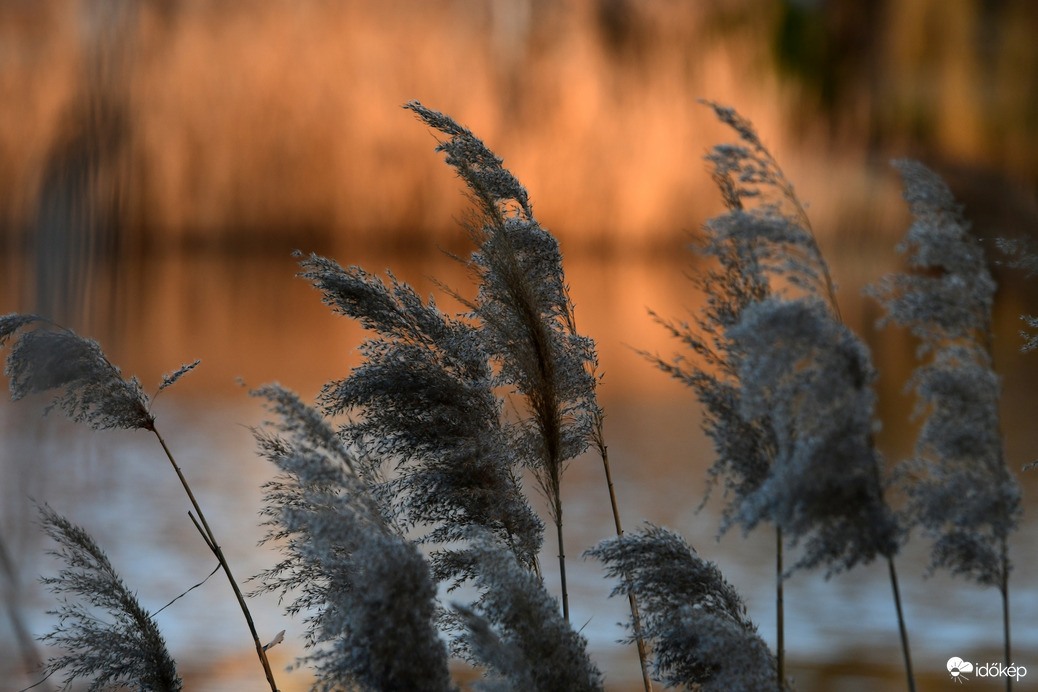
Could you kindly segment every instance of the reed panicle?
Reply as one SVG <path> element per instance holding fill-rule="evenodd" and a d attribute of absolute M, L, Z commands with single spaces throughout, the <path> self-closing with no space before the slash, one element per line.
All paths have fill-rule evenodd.
<path fill-rule="evenodd" d="M 1001 383 L 993 368 L 991 349 L 991 312 L 996 288 L 982 248 L 974 239 L 958 205 L 942 180 L 934 173 L 915 161 L 898 161 L 898 167 L 905 182 L 905 195 L 916 219 L 900 249 L 908 254 L 908 264 L 915 272 L 889 276 L 872 291 L 889 311 L 884 321 L 905 326 L 920 339 L 918 354 L 922 360 L 909 383 L 918 398 L 917 414 L 925 416 L 916 444 L 916 458 L 909 462 L 901 476 L 909 501 L 907 517 L 935 539 L 930 569 L 948 569 L 985 585 L 999 586 L 1006 575 L 1002 574 L 1001 545 L 1015 528 L 1020 511 L 1020 490 L 1006 464 L 998 410 Z"/>
<path fill-rule="evenodd" d="M 585 553 L 604 562 L 607 577 L 620 580 L 612 594 L 636 594 L 641 605 L 645 637 L 652 643 L 655 675 L 669 686 L 681 686 L 706 692 L 748 692 L 774 688 L 777 662 L 747 616 L 743 601 L 713 563 L 703 560 L 678 534 L 650 524 L 644 530 L 604 541 Z"/>
<path fill-rule="evenodd" d="M 468 307 L 495 368 L 494 384 L 509 387 L 524 398 L 530 414 L 517 425 L 516 443 L 530 462 L 539 486 L 545 494 L 558 539 L 563 614 L 568 618 L 569 610 L 566 582 L 561 481 L 566 463 L 587 449 L 599 408 L 595 394 L 593 341 L 577 333 L 556 239 L 535 220 L 526 190 L 477 137 L 448 117 L 413 101 L 405 106 L 432 128 L 447 136 L 437 148 L 465 182 L 476 207 L 466 226 L 477 249 L 465 263 L 478 285 L 477 298 L 470 300 L 455 294 Z"/>
<path fill-rule="evenodd" d="M 520 563 L 533 570 L 542 543 L 543 525 L 524 497 L 519 473 L 526 462 L 512 443 L 514 432 L 503 421 L 501 402 L 494 392 L 494 377 L 478 331 L 466 323 L 443 315 L 431 300 L 427 305 L 411 288 L 389 275 L 389 283 L 356 267 L 344 269 L 332 261 L 312 255 L 302 260 L 303 277 L 313 282 L 336 311 L 357 320 L 375 334 L 359 347 L 364 361 L 345 379 L 327 384 L 320 398 L 326 412 L 332 416 L 348 411 L 358 416 L 340 429 L 344 440 L 362 450 L 361 456 L 377 464 L 392 459 L 392 480 L 374 483 L 374 490 L 406 526 L 423 530 L 421 541 L 435 546 L 430 558 L 437 581 L 450 581 L 453 587 L 474 575 L 463 544 L 470 528 L 483 528 L 511 548 Z M 384 478 L 382 468 L 372 470 L 373 478 Z"/>
<path fill-rule="evenodd" d="M 488 533 L 474 531 L 470 536 L 477 584 L 486 595 L 474 606 L 453 605 L 466 630 L 462 637 L 463 647 L 473 661 L 486 667 L 490 674 L 479 688 L 485 690 L 522 690 L 532 692 L 551 692 L 558 690 L 593 692 L 603 690 L 602 676 L 586 652 L 587 641 L 560 614 L 557 601 L 549 595 L 540 579 L 516 561 L 514 553 Z"/>
<path fill-rule="evenodd" d="M 740 356 L 738 374 L 744 388 L 741 404 L 746 419 L 769 418 L 777 445 L 776 461 L 762 486 L 744 499 L 741 516 L 749 526 L 766 519 L 777 523 L 793 540 L 806 539 L 803 556 L 793 569 L 826 566 L 830 574 L 882 556 L 893 557 L 899 546 L 899 526 L 883 498 L 878 455 L 872 443 L 874 396 L 870 386 L 875 377 L 865 345 L 846 326 L 832 319 L 827 307 L 818 300 L 783 301 L 771 298 L 751 306 L 729 334 Z"/>
<path fill-rule="evenodd" d="M 182 682 L 153 617 L 120 578 L 107 556 L 86 530 L 44 505 L 39 507 L 44 530 L 60 547 L 52 553 L 65 564 L 57 576 L 41 579 L 53 593 L 63 597 L 61 608 L 50 613 L 59 617 L 59 624 L 40 640 L 60 647 L 64 653 L 47 661 L 47 674 L 65 672 L 65 690 L 76 680 L 90 681 L 89 692 L 97 692 L 119 686 L 131 686 L 143 692 L 180 692 Z"/>
<path fill-rule="evenodd" d="M 286 559 L 260 576 L 266 590 L 293 595 L 288 612 L 307 614 L 307 645 L 314 650 L 307 658 L 318 674 L 316 689 L 333 691 L 351 685 L 380 690 L 400 689 L 435 692 L 453 689 L 447 669 L 447 650 L 436 629 L 436 587 L 427 563 L 415 545 L 392 524 L 357 471 L 359 463 L 317 411 L 303 404 L 295 395 L 274 384 L 255 391 L 281 419 L 255 431 L 261 454 L 281 471 L 276 479 L 265 485 L 264 515 L 270 528 L 267 540 L 277 540 Z"/>
<path fill-rule="evenodd" d="M 731 109 L 708 102 L 717 117 L 737 134 L 739 143 L 718 145 L 706 156 L 728 211 L 706 222 L 701 252 L 716 264 L 692 279 L 706 297 L 706 305 L 689 323 L 656 319 L 694 355 L 691 361 L 681 355 L 669 361 L 649 356 L 660 368 L 693 389 L 704 408 L 704 428 L 718 455 L 708 475 L 712 485 L 723 480 L 726 498 L 721 531 L 740 523 L 746 532 L 765 520 L 776 527 L 776 592 L 779 686 L 784 685 L 783 578 L 792 570 L 822 566 L 831 574 L 883 556 L 889 560 L 898 612 L 901 607 L 891 561 L 901 542 L 901 529 L 883 497 L 882 464 L 872 439 L 874 396 L 870 388 L 875 375 L 867 348 L 842 322 L 833 281 L 805 211 L 794 190 L 750 123 Z M 803 554 L 790 571 L 783 566 L 783 539 L 803 544 Z M 907 637 L 903 636 L 908 667 Z"/>
<path fill-rule="evenodd" d="M 915 445 L 915 457 L 903 464 L 899 478 L 907 498 L 906 522 L 921 529 L 933 542 L 929 572 L 943 568 L 983 585 L 998 587 L 1003 599 L 1005 665 L 1011 665 L 1008 577 L 1011 566 L 1008 553 L 1008 537 L 1016 528 L 1021 511 L 1020 486 L 1007 467 L 998 407 L 1002 384 L 994 369 L 992 349 L 992 310 L 996 288 L 983 248 L 974 238 L 958 204 L 942 178 L 919 162 L 904 160 L 894 162 L 904 180 L 904 194 L 915 219 L 899 249 L 908 256 L 908 265 L 914 272 L 891 275 L 871 290 L 888 310 L 884 321 L 907 327 L 919 340 L 918 356 L 921 361 L 909 383 L 917 398 L 917 415 L 925 417 Z"/>
<path fill-rule="evenodd" d="M 119 369 L 109 361 L 96 341 L 81 337 L 41 316 L 29 314 L 10 314 L 0 318 L 0 347 L 10 344 L 3 374 L 8 376 L 12 399 L 17 400 L 29 395 L 58 390 L 46 411 L 58 406 L 73 422 L 81 422 L 96 430 L 116 428 L 152 430 L 154 421 L 150 411 L 150 401 L 137 378 L 124 379 Z"/>
<path fill-rule="evenodd" d="M 707 234 L 713 238 L 708 244 L 707 253 L 712 254 L 718 250 L 735 249 L 741 269 L 750 286 L 769 285 L 769 290 L 784 292 L 781 281 L 801 292 L 818 294 L 828 302 L 835 315 L 839 318 L 839 308 L 835 292 L 835 284 L 814 235 L 809 218 L 792 185 L 762 141 L 751 123 L 731 108 L 712 102 L 704 102 L 718 118 L 738 135 L 739 143 L 715 145 L 705 158 L 712 168 L 713 177 L 729 212 L 707 221 Z"/>

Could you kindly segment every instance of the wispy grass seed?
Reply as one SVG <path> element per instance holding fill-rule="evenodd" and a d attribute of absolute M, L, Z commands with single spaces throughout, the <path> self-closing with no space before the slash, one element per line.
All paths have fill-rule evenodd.
<path fill-rule="evenodd" d="M 124 380 L 119 369 L 109 361 L 96 341 L 78 336 L 73 332 L 37 315 L 27 314 L 10 314 L 0 318 L 0 347 L 9 346 L 4 373 L 8 376 L 12 399 L 16 400 L 35 394 L 58 390 L 46 411 L 58 406 L 73 422 L 81 422 L 96 430 L 115 428 L 152 430 L 155 421 L 150 412 L 150 401 L 136 377 Z"/>
<path fill-rule="evenodd" d="M 1006 465 L 998 407 L 1002 384 L 993 367 L 991 314 L 996 288 L 983 249 L 972 235 L 959 205 L 942 179 L 917 161 L 898 161 L 897 165 L 905 184 L 905 195 L 915 219 L 901 247 L 913 272 L 891 275 L 871 290 L 888 309 L 884 321 L 904 326 L 919 338 L 918 356 L 921 360 L 909 384 L 917 394 L 917 415 L 924 417 L 912 460 L 905 465 L 899 477 L 909 500 L 906 512 L 910 524 L 921 527 L 934 541 L 930 570 L 947 569 L 986 585 L 1000 586 L 1004 579 L 1003 544 L 1016 525 L 1021 510 L 1019 486 Z"/>
<path fill-rule="evenodd" d="M 421 540 L 434 545 L 431 559 L 436 580 L 457 583 L 473 576 L 465 550 L 446 546 L 463 544 L 470 528 L 486 530 L 511 548 L 519 562 L 532 570 L 542 543 L 543 525 L 524 497 L 519 472 L 529 462 L 514 445 L 515 430 L 504 422 L 501 401 L 494 391 L 494 375 L 479 332 L 470 325 L 442 314 L 431 300 L 425 304 L 410 287 L 389 275 L 389 284 L 355 267 L 344 269 L 331 260 L 312 256 L 302 260 L 303 275 L 324 293 L 325 301 L 375 333 L 359 348 L 364 360 L 347 378 L 327 384 L 320 399 L 327 414 L 351 413 L 351 420 L 341 428 L 342 437 L 374 465 L 372 478 L 386 478 L 382 465 L 392 465 L 391 480 L 373 483 L 373 488 L 407 526 L 422 531 Z"/>
<path fill-rule="evenodd" d="M 54 593 L 63 597 L 61 608 L 50 613 L 59 617 L 59 624 L 40 640 L 62 648 L 63 654 L 47 661 L 48 673 L 65 672 L 65 690 L 76 680 L 90 680 L 89 692 L 98 692 L 125 685 L 144 692 L 180 692 L 182 683 L 156 622 L 118 575 L 107 556 L 85 529 L 72 523 L 47 506 L 41 506 L 39 510 L 44 530 L 60 547 L 52 553 L 65 564 L 58 575 L 40 580 Z"/>
<path fill-rule="evenodd" d="M 447 649 L 436 628 L 436 587 L 428 565 L 416 545 L 387 520 L 388 510 L 381 508 L 356 470 L 357 460 L 317 412 L 280 387 L 273 384 L 256 391 L 281 418 L 255 433 L 262 455 L 278 467 L 280 475 L 264 487 L 269 540 L 278 540 L 286 559 L 260 576 L 266 590 L 293 596 L 288 612 L 305 614 L 307 623 L 307 645 L 314 650 L 308 657 L 317 674 L 316 689 L 332 691 L 354 683 L 363 689 L 441 692 L 453 689 L 447 666 Z"/>
<path fill-rule="evenodd" d="M 599 410 L 595 393 L 594 369 L 596 364 L 593 341 L 577 333 L 556 239 L 535 220 L 526 190 L 480 139 L 448 117 L 414 101 L 405 105 L 427 124 L 448 137 L 437 148 L 465 182 L 476 207 L 467 227 L 477 249 L 465 263 L 478 285 L 477 298 L 470 300 L 454 293 L 468 307 L 495 370 L 494 384 L 509 387 L 525 399 L 529 413 L 520 423 L 516 441 L 531 464 L 537 482 L 545 495 L 557 533 L 564 616 L 569 614 L 566 580 L 561 481 L 566 463 L 587 449 Z"/>
<path fill-rule="evenodd" d="M 586 653 L 587 642 L 560 613 L 557 601 L 548 594 L 541 579 L 517 562 L 513 553 L 487 533 L 470 535 L 477 583 L 485 596 L 474 606 L 453 605 L 467 631 L 462 636 L 463 648 L 474 662 L 486 667 L 491 674 L 479 687 L 483 690 L 522 690 L 532 692 L 552 692 L 556 691 L 589 692 L 603 690 L 603 677 Z"/>
<path fill-rule="evenodd" d="M 645 637 L 652 643 L 655 675 L 669 686 L 681 686 L 706 692 L 749 692 L 775 688 L 776 661 L 747 615 L 743 601 L 713 563 L 704 560 L 678 535 L 666 529 L 649 524 L 645 530 L 604 541 L 586 553 L 604 562 L 607 577 L 620 580 L 612 594 L 636 594 L 640 604 Z"/>

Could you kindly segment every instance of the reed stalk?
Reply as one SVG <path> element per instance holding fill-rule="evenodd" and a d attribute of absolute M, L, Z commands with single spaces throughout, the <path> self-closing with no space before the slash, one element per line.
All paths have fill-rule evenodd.
<path fill-rule="evenodd" d="M 599 411 L 595 421 L 595 444 L 600 454 L 603 465 L 617 537 L 622 538 L 624 534 L 618 508 L 614 486 L 611 475 L 607 446 L 604 441 L 603 424 L 603 417 Z M 628 595 L 635 638 L 644 688 L 646 692 L 652 692 L 652 683 L 648 663 L 648 654 L 644 640 L 642 626 L 636 596 L 632 590 Z M 624 573 L 624 579 L 629 581 L 629 576 Z"/>
<path fill-rule="evenodd" d="M 898 620 L 902 651 L 905 665 L 908 686 L 909 692 L 916 692 L 916 686 L 912 666 L 909 642 L 904 620 L 897 576 L 892 555 L 887 557 L 891 584 Z"/>
<path fill-rule="evenodd" d="M 778 687 L 779 692 L 783 692 L 785 688 L 785 672 L 784 617 L 783 541 L 781 526 L 776 525 L 775 529 L 776 537 L 776 628 L 777 632 L 776 649 L 776 656 Z"/>
<path fill-rule="evenodd" d="M 242 593 L 233 575 L 229 564 L 195 496 L 182 471 L 172 454 L 165 440 L 153 424 L 145 428 L 155 435 L 190 501 L 198 519 L 188 513 L 206 544 L 214 554 L 227 577 L 250 630 L 265 676 L 272 692 L 279 692 L 265 651 L 259 637 L 250 611 Z"/>
<path fill-rule="evenodd" d="M 1007 668 L 1013 665 L 1011 654 L 1010 617 L 1008 578 L 1010 567 L 1008 553 L 1008 543 L 1004 534 L 1001 539 L 1001 582 L 999 586 L 1002 598 L 1003 631 L 1004 641 L 1004 660 Z M 1005 675 L 1006 691 L 1011 692 L 1013 680 L 1013 676 Z"/>
<path fill-rule="evenodd" d="M 3 534 L 0 531 L 0 567 L 8 584 L 4 599 L 8 617 L 15 635 L 26 672 L 44 669 L 44 661 L 33 639 L 22 615 L 20 607 L 20 584 L 14 562 L 8 552 Z"/>

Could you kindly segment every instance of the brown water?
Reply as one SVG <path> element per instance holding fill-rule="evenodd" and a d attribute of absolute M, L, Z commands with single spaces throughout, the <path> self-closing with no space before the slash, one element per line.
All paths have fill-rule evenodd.
<path fill-rule="evenodd" d="M 198 357 L 203 365 L 155 401 L 158 423 L 193 486 L 239 577 L 257 573 L 277 559 L 268 547 L 257 547 L 260 489 L 271 470 L 256 457 L 248 426 L 262 421 L 263 412 L 235 379 L 252 386 L 275 380 L 311 399 L 324 381 L 347 374 L 364 334 L 358 328 L 327 310 L 285 256 L 198 254 L 155 258 L 115 271 L 103 270 L 85 302 L 91 316 L 83 330 L 97 336 L 114 362 L 153 389 L 161 374 Z M 745 599 L 766 640 L 774 646 L 773 536 L 764 528 L 745 538 L 733 533 L 717 543 L 718 497 L 697 513 L 712 452 L 699 429 L 699 410 L 688 392 L 646 363 L 633 349 L 672 353 L 675 347 L 645 313 L 646 306 L 676 318 L 698 303 L 682 273 L 689 258 L 648 256 L 607 259 L 574 257 L 566 262 L 580 329 L 596 338 L 605 381 L 606 431 L 623 519 L 629 529 L 646 520 L 679 530 L 704 556 L 716 561 Z M 47 503 L 93 531 L 125 578 L 153 611 L 202 578 L 216 565 L 185 516 L 188 507 L 154 440 L 145 433 L 91 433 L 57 418 L 40 419 L 41 401 L 0 404 L 0 494 L 5 542 L 21 566 L 21 611 L 34 633 L 47 631 L 53 599 L 33 582 L 36 575 L 55 569 L 32 522 L 30 497 Z M 886 566 L 874 564 L 828 581 L 816 574 L 797 574 L 786 586 L 786 640 L 790 670 L 802 690 L 902 690 L 900 654 Z M 1000 602 L 996 592 L 980 590 L 942 576 L 922 580 L 926 546 L 915 540 L 898 561 L 920 690 L 953 689 L 943 666 L 951 655 L 978 662 L 1000 660 Z M 637 664 L 630 647 L 618 646 L 625 603 L 611 598 L 598 565 L 575 557 L 612 532 L 601 466 L 591 457 L 573 462 L 564 482 L 573 622 L 583 630 L 612 690 L 638 689 Z M 264 684 L 240 616 L 219 574 L 158 616 L 191 690 L 257 689 Z M 998 359 L 1005 371 L 1004 420 L 1013 467 L 1018 467 L 1038 450 L 1038 435 L 1030 424 L 1030 395 L 1038 379 L 1038 358 L 1016 354 L 1016 312 L 1034 309 L 1020 293 L 1010 293 L 999 317 Z M 876 315 L 850 280 L 840 289 L 841 306 L 849 323 L 868 337 L 885 376 L 880 385 L 885 447 L 893 460 L 910 445 L 905 417 L 911 402 L 897 393 L 910 366 L 911 347 L 905 339 L 862 327 Z M 1033 518 L 1036 480 L 1023 474 L 1027 512 L 1014 542 L 1013 630 L 1017 664 L 1038 668 L 1038 591 L 1032 587 L 1038 563 L 1038 525 Z M 440 256 L 390 257 L 367 253 L 337 258 L 378 272 L 387 267 L 426 294 L 433 290 L 428 274 L 465 286 L 458 265 Z M 300 654 L 302 622 L 283 617 L 275 601 L 261 598 L 252 608 L 264 637 L 286 628 L 288 644 L 271 651 L 276 671 Z M 848 269 L 837 251 L 836 276 L 873 280 L 890 269 L 889 256 Z M 2 312 L 26 309 L 18 271 L 5 274 Z M 278 675 L 283 690 L 304 688 L 306 671 Z M 17 663 L 8 623 L 0 628 L 9 668 Z M 546 585 L 553 590 L 558 579 L 545 559 Z M 977 689 L 995 689 L 990 681 L 976 680 Z M 7 268 L 16 270 L 21 260 L 7 256 Z"/>

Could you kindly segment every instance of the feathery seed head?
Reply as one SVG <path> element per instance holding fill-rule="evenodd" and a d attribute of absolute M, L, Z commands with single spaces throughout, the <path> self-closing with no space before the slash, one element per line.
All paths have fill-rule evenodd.
<path fill-rule="evenodd" d="M 117 686 L 132 686 L 143 692 L 179 692 L 181 685 L 174 662 L 152 617 L 118 575 L 104 552 L 84 529 L 73 524 L 46 505 L 39 508 L 45 531 L 61 548 L 53 554 L 66 564 L 57 576 L 41 579 L 53 593 L 64 595 L 61 607 L 52 613 L 59 617 L 59 624 L 40 640 L 59 646 L 64 654 L 48 660 L 47 667 L 50 673 L 65 671 L 65 690 L 77 679 L 90 679 L 90 692 L 98 692 Z"/>
<path fill-rule="evenodd" d="M 884 321 L 905 326 L 921 340 L 917 355 L 921 360 L 909 383 L 917 395 L 917 415 L 925 416 L 915 447 L 916 458 L 904 463 L 898 477 L 908 500 L 904 518 L 934 540 L 929 571 L 944 568 L 980 583 L 1004 588 L 1009 566 L 1005 543 L 1020 514 L 1020 488 L 1006 466 L 998 406 L 1002 386 L 991 361 L 991 312 L 996 287 L 983 250 L 971 234 L 961 208 L 942 179 L 918 161 L 902 160 L 893 164 L 900 170 L 914 221 L 900 249 L 908 253 L 908 265 L 918 272 L 888 276 L 868 291 L 888 310 Z"/>
<path fill-rule="evenodd" d="M 153 429 L 154 419 L 149 410 L 150 402 L 137 378 L 123 379 L 120 370 L 107 359 L 97 342 L 80 336 L 37 315 L 10 314 L 0 319 L 0 348 L 11 341 L 4 372 L 10 379 L 12 398 L 17 400 L 29 395 L 58 390 L 46 411 L 58 406 L 72 421 L 85 423 L 95 430 L 114 428 L 137 429 Z M 25 330 L 30 324 L 37 324 L 33 330 Z"/>
<path fill-rule="evenodd" d="M 711 692 L 761 690 L 775 684 L 775 660 L 747 616 L 745 604 L 713 563 L 703 560 L 679 535 L 650 523 L 645 530 L 603 541 L 585 553 L 604 562 L 608 578 L 620 579 L 612 594 L 633 594 L 638 598 L 644 637 L 652 642 L 655 676 L 672 686 L 684 686 Z"/>

